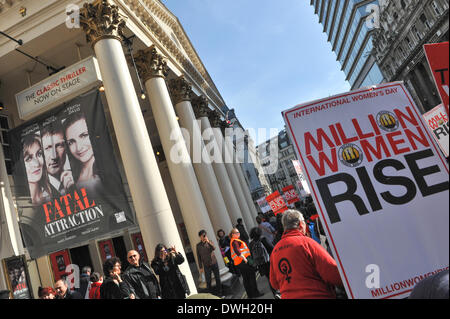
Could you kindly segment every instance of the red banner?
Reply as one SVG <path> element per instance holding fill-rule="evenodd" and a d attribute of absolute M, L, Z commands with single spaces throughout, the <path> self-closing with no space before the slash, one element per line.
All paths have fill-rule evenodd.
<path fill-rule="evenodd" d="M 275 215 L 276 215 L 283 212 L 287 210 L 288 208 L 281 194 L 277 191 L 273 193 L 266 197 L 266 201 L 268 202 L 272 209 Z"/>
<path fill-rule="evenodd" d="M 282 190 L 289 205 L 293 204 L 299 201 L 301 201 L 300 200 L 297 194 L 293 185 L 290 185 L 286 187 L 282 189 Z"/>
<path fill-rule="evenodd" d="M 428 44 L 424 45 L 425 54 L 426 54 L 430 68 L 433 74 L 435 82 L 442 100 L 442 101 L 446 108 L 447 114 L 449 114 L 449 42 L 442 42 L 444 43 Z"/>

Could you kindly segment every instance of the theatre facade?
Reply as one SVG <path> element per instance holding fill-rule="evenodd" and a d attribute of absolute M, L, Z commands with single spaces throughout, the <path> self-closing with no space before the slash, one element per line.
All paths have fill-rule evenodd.
<path fill-rule="evenodd" d="M 0 0 L 0 103 L 1 141 L 4 147 L 0 149 L 0 260 L 0 290 L 10 289 L 13 298 L 37 297 L 38 287 L 51 286 L 62 277 L 76 278 L 79 267 L 90 266 L 102 274 L 102 264 L 108 257 L 117 256 L 125 263 L 127 250 L 136 249 L 148 262 L 154 258 L 157 243 L 173 246 L 187 258 L 180 268 L 186 278 L 192 294 L 200 287 L 195 246 L 199 241 L 198 232 L 203 228 L 217 248 L 216 232 L 222 228 L 227 234 L 241 217 L 248 230 L 255 226 L 256 209 L 242 165 L 237 158 L 234 141 L 243 139 L 226 135 L 231 131 L 227 119 L 228 108 L 179 21 L 159 0 L 58 1 Z M 219 248 L 214 251 L 223 282 L 232 279 Z"/>

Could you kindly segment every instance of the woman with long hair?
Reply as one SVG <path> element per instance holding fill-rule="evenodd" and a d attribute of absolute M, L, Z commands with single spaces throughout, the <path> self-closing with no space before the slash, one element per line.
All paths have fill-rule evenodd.
<path fill-rule="evenodd" d="M 38 134 L 29 134 L 24 137 L 22 141 L 23 152 L 23 156 L 32 203 L 38 205 L 45 201 L 50 200 L 50 195 L 51 193 L 50 186 L 44 163 L 44 157 L 40 138 Z"/>
<path fill-rule="evenodd" d="M 159 277 L 162 299 L 184 299 L 189 292 L 189 288 L 185 278 L 177 266 L 184 262 L 184 258 L 181 253 L 176 251 L 175 247 L 168 248 L 162 244 L 158 244 L 155 249 L 155 256 L 151 263 L 152 268 Z"/>
<path fill-rule="evenodd" d="M 69 158 L 70 158 L 76 184 L 79 189 L 83 187 L 92 190 L 94 190 L 101 182 L 95 163 L 95 159 L 93 149 L 90 138 L 85 116 L 82 112 L 76 112 L 68 116 L 63 123 L 65 140 L 69 149 Z"/>

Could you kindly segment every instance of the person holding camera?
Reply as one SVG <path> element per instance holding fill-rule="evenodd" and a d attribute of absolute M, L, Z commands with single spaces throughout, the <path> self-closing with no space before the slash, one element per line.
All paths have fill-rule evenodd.
<path fill-rule="evenodd" d="M 175 246 L 168 248 L 162 244 L 158 244 L 155 249 L 155 256 L 151 263 L 151 266 L 159 278 L 161 289 L 161 295 L 162 299 L 185 299 L 190 292 L 186 279 L 179 269 L 178 265 L 182 264 L 185 260 L 182 254 L 176 251 Z"/>
<path fill-rule="evenodd" d="M 215 248 L 214 244 L 208 239 L 207 234 L 205 230 L 201 230 L 198 234 L 200 238 L 200 242 L 197 244 L 196 249 L 199 266 L 200 273 L 204 272 L 208 292 L 213 293 L 211 283 L 212 277 L 213 272 L 216 284 L 217 296 L 222 296 L 222 288 L 219 270 L 218 264 L 215 256 L 213 252 Z"/>
<path fill-rule="evenodd" d="M 160 287 L 156 276 L 149 264 L 144 261 L 141 261 L 140 254 L 135 250 L 130 250 L 127 254 L 127 258 L 129 265 L 123 275 L 124 279 L 127 283 L 129 287 L 131 293 L 138 299 L 159 299 L 161 295 Z"/>

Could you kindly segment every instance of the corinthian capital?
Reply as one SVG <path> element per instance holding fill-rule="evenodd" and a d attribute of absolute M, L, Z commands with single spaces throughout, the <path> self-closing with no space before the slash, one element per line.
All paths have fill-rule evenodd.
<path fill-rule="evenodd" d="M 192 105 L 196 118 L 207 117 L 209 117 L 209 112 L 211 111 L 208 106 L 208 100 L 203 94 L 199 96 L 192 99 Z"/>
<path fill-rule="evenodd" d="M 109 38 L 118 39 L 120 42 L 123 33 L 123 29 L 126 23 L 122 16 L 119 13 L 118 6 L 110 4 L 108 0 L 97 0 L 92 3 L 85 3 L 83 7 L 80 10 L 80 23 L 86 35 L 87 42 L 91 42 L 93 47 L 96 42 L 102 39 Z"/>
<path fill-rule="evenodd" d="M 168 83 L 169 92 L 172 98 L 174 105 L 184 101 L 191 101 L 191 99 L 193 95 L 192 87 L 190 83 L 183 77 L 185 76 L 181 76 L 175 79 L 171 79 Z"/>
<path fill-rule="evenodd" d="M 167 65 L 167 60 L 164 56 L 157 52 L 157 48 L 153 45 L 143 50 L 139 50 L 134 57 L 137 69 L 142 80 L 145 82 L 149 79 L 156 77 L 160 77 L 164 78 L 168 75 L 169 69 Z"/>
<path fill-rule="evenodd" d="M 211 126 L 215 128 L 223 128 L 223 124 L 219 113 L 215 110 L 211 110 L 208 116 Z"/>

